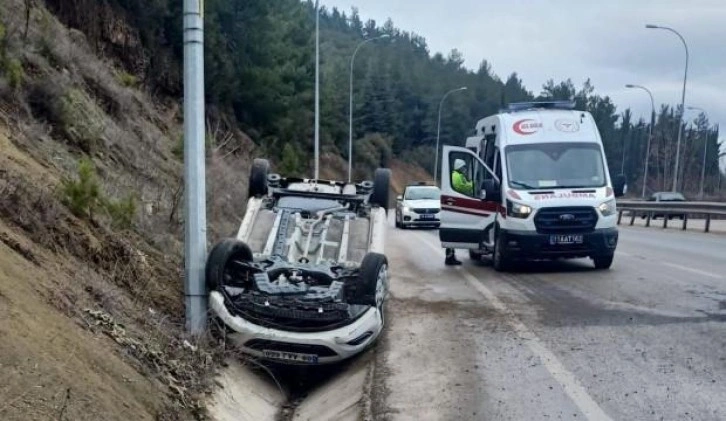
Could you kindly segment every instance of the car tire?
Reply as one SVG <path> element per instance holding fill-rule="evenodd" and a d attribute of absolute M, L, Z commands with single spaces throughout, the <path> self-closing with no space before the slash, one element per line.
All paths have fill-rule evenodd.
<path fill-rule="evenodd" d="M 505 272 L 509 270 L 510 266 L 510 262 L 509 258 L 505 256 L 503 242 L 501 235 L 497 234 L 497 238 L 496 240 L 492 258 L 492 265 L 496 272 Z"/>
<path fill-rule="evenodd" d="M 369 203 L 374 206 L 379 206 L 388 212 L 389 206 L 390 176 L 391 174 L 390 169 L 384 168 L 377 168 L 374 174 L 374 183 L 373 190 L 370 196 Z"/>
<path fill-rule="evenodd" d="M 227 272 L 230 261 L 234 260 L 245 261 L 253 261 L 253 253 L 247 244 L 234 238 L 229 238 L 221 241 L 214 246 L 209 254 L 205 269 L 206 285 L 208 290 L 215 290 L 224 285 Z"/>
<path fill-rule="evenodd" d="M 382 254 L 370 252 L 366 254 L 360 266 L 358 276 L 355 281 L 346 284 L 346 293 L 349 304 L 355 304 L 375 306 L 382 310 L 387 290 L 387 271 L 388 265 L 387 258 Z"/>
<path fill-rule="evenodd" d="M 601 270 L 606 270 L 610 268 L 613 262 L 614 258 L 614 253 L 609 255 L 595 256 L 592 257 L 594 264 L 595 268 Z"/>
<path fill-rule="evenodd" d="M 268 191 L 268 176 L 270 169 L 270 165 L 267 159 L 254 159 L 250 172 L 248 193 L 248 197 L 258 197 L 267 195 Z"/>

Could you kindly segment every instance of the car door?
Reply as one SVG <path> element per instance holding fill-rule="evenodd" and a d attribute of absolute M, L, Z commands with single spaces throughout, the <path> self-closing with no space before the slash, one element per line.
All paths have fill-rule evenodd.
<path fill-rule="evenodd" d="M 441 207 L 439 237 L 443 248 L 481 249 L 483 244 L 489 242 L 489 234 L 495 223 L 497 214 L 501 209 L 501 194 L 497 197 L 483 197 L 483 187 L 487 181 L 501 182 L 476 154 L 466 148 L 450 146 L 444 146 L 442 155 L 441 176 Z M 454 189 L 452 182 L 452 172 L 454 168 L 454 161 L 462 159 L 466 165 L 466 177 L 473 182 L 473 192 L 460 192 Z"/>

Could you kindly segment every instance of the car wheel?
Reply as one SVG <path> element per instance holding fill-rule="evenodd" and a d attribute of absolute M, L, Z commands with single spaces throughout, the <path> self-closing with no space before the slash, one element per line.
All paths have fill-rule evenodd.
<path fill-rule="evenodd" d="M 390 169 L 380 168 L 374 172 L 374 183 L 373 192 L 371 193 L 369 201 L 371 205 L 379 206 L 387 211 L 389 208 L 390 173 Z"/>
<path fill-rule="evenodd" d="M 253 260 L 253 255 L 251 250 L 247 244 L 231 237 L 223 240 L 215 245 L 209 254 L 205 268 L 206 284 L 208 290 L 215 290 L 226 284 L 231 276 L 230 271 L 230 262 L 237 261 L 248 262 Z"/>
<path fill-rule="evenodd" d="M 503 242 L 502 237 L 503 236 L 497 235 L 497 240 L 496 240 L 493 254 L 492 263 L 494 269 L 499 272 L 504 272 L 509 270 L 510 265 L 510 261 L 505 255 Z"/>
<path fill-rule="evenodd" d="M 269 160 L 264 159 L 254 159 L 250 172 L 248 194 L 249 197 L 258 197 L 267 195 L 268 191 L 268 176 L 270 168 Z"/>
<path fill-rule="evenodd" d="M 382 310 L 388 288 L 387 269 L 388 265 L 386 257 L 378 253 L 367 253 L 362 261 L 357 279 L 346 284 L 346 292 L 349 304 L 357 304 L 375 306 Z"/>
<path fill-rule="evenodd" d="M 614 254 L 609 255 L 597 256 L 592 257 L 594 264 L 595 268 L 603 270 L 608 269 L 610 268 L 613 262 L 614 258 Z"/>

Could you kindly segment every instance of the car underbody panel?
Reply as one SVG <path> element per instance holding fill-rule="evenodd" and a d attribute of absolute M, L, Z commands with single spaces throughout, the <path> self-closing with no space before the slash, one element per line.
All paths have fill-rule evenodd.
<path fill-rule="evenodd" d="M 382 253 L 385 225 L 385 209 L 369 202 L 372 183 L 354 185 L 331 182 L 321 183 L 315 181 L 278 179 L 266 195 L 249 199 L 246 213 L 236 237 L 217 244 L 211 252 L 207 265 L 207 281 L 213 291 L 209 300 L 217 316 L 245 340 L 240 345 L 247 353 L 258 356 L 294 355 L 301 346 L 333 350 L 297 356 L 319 362 L 318 357 L 330 361 L 346 358 L 368 346 L 378 336 L 383 325 L 382 307 L 387 289 L 387 263 Z"/>

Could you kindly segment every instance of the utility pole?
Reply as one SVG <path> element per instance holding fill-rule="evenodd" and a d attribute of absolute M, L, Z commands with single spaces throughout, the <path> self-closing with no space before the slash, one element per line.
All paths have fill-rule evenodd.
<path fill-rule="evenodd" d="M 650 155 L 652 136 L 652 131 L 655 124 L 655 109 L 653 96 L 651 91 L 647 88 L 641 85 L 627 84 L 625 88 L 635 88 L 643 90 L 648 94 L 650 99 L 651 105 L 651 120 L 649 128 L 645 160 L 644 166 L 645 166 L 643 181 L 642 192 L 642 198 L 645 198 L 646 194 L 646 190 L 648 178 Z"/>
<path fill-rule="evenodd" d="M 438 163 L 439 159 L 440 139 L 441 117 L 443 104 L 448 96 L 453 93 L 469 89 L 466 86 L 458 88 L 447 91 L 440 101 L 438 111 L 437 135 L 436 140 L 435 162 L 434 173 L 434 184 L 437 184 L 438 176 Z"/>
<path fill-rule="evenodd" d="M 352 163 L 353 141 L 353 75 L 355 58 L 360 48 L 367 43 L 380 39 L 389 38 L 391 35 L 385 34 L 380 36 L 368 39 L 363 41 L 358 44 L 351 58 L 350 64 L 349 87 L 349 131 L 348 176 L 348 183 L 351 183 L 352 175 Z"/>
<path fill-rule="evenodd" d="M 184 205 L 185 215 L 185 291 L 186 329 L 194 335 L 202 334 L 206 330 L 207 312 L 207 295 L 205 283 L 206 241 L 205 137 L 204 47 L 203 18 L 203 6 L 201 0 L 183 0 L 184 85 L 184 161 L 185 197 Z"/>
<path fill-rule="evenodd" d="M 315 135 L 314 143 L 315 141 L 314 150 L 315 158 L 314 171 L 314 178 L 319 180 L 319 166 L 320 138 L 319 140 L 320 115 L 319 70 L 319 24 L 320 16 L 319 1 L 316 0 L 315 7 L 316 12 L 315 59 Z"/>
<path fill-rule="evenodd" d="M 685 40 L 681 34 L 673 28 L 662 26 L 647 24 L 646 29 L 660 29 L 669 31 L 676 35 L 682 42 L 685 49 L 685 66 L 680 111 L 678 123 L 678 133 L 676 151 L 675 168 L 672 189 L 673 193 L 677 191 L 678 186 L 680 151 L 681 140 L 684 128 L 683 125 L 683 118 L 685 111 L 685 98 L 689 58 L 689 52 L 687 44 Z"/>

